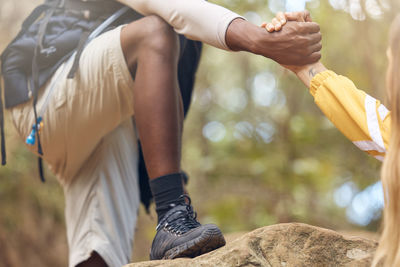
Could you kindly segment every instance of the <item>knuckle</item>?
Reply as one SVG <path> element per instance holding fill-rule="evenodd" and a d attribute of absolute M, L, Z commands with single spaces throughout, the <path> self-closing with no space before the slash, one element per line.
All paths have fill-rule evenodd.
<path fill-rule="evenodd" d="M 297 23 L 298 25 L 298 32 L 303 35 L 306 34 L 308 34 L 308 29 L 305 24 L 306 23 Z"/>
<path fill-rule="evenodd" d="M 310 41 L 314 43 L 320 43 L 322 40 L 322 36 L 319 34 L 315 34 L 311 39 L 310 37 Z"/>
<path fill-rule="evenodd" d="M 320 25 L 318 23 L 314 22 L 312 22 L 315 28 L 319 30 L 317 31 L 320 31 Z"/>
<path fill-rule="evenodd" d="M 320 43 L 322 39 L 321 35 L 313 34 L 315 35 L 310 36 L 309 40 L 310 42 L 310 44 L 315 44 Z"/>
<path fill-rule="evenodd" d="M 294 26 L 292 22 L 288 22 L 284 28 L 283 26 L 283 30 L 282 33 L 289 36 L 293 36 L 293 33 L 297 31 L 296 29 L 297 29 L 295 25 Z"/>
<path fill-rule="evenodd" d="M 302 30 L 300 26 L 299 27 L 298 23 L 292 22 L 285 27 L 287 31 L 289 34 L 298 35 L 301 31 Z"/>
<path fill-rule="evenodd" d="M 300 44 L 301 40 L 301 38 L 297 35 L 296 35 L 292 38 L 293 42 L 292 44 L 295 46 L 298 46 Z"/>
<path fill-rule="evenodd" d="M 310 43 L 309 38 L 302 36 L 301 35 L 300 40 L 301 45 L 306 46 L 310 46 Z"/>
<path fill-rule="evenodd" d="M 310 63 L 312 63 L 317 61 L 321 59 L 321 53 L 313 53 L 309 58 Z"/>

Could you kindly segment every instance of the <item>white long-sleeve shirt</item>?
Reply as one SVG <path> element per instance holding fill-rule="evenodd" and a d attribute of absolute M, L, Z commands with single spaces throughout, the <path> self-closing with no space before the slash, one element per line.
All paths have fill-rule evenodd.
<path fill-rule="evenodd" d="M 144 15 L 158 15 L 174 28 L 177 33 L 185 35 L 187 38 L 204 42 L 215 47 L 226 50 L 230 50 L 226 43 L 225 39 L 227 28 L 234 19 L 243 17 L 225 8 L 208 2 L 203 0 L 116 0 L 119 2 L 135 10 Z"/>

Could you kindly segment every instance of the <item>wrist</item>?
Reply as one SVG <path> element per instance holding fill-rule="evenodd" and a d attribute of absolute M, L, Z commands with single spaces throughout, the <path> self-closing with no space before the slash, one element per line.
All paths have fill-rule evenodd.
<path fill-rule="evenodd" d="M 308 75 L 313 78 L 315 76 L 319 73 L 324 71 L 327 70 L 324 65 L 320 62 L 316 62 L 316 63 L 311 64 L 296 68 L 293 70 L 296 75 L 298 76 L 303 75 Z"/>
<path fill-rule="evenodd" d="M 265 31 L 265 30 L 241 18 L 237 18 L 232 21 L 228 27 L 226 34 L 226 43 L 231 50 L 236 51 L 245 51 L 257 54 L 257 42 L 255 37 L 259 34 L 260 31 Z"/>
<path fill-rule="evenodd" d="M 327 70 L 324 65 L 320 62 L 318 62 L 308 65 L 307 65 L 298 69 L 293 70 L 300 80 L 309 88 L 312 80 L 317 74 Z"/>

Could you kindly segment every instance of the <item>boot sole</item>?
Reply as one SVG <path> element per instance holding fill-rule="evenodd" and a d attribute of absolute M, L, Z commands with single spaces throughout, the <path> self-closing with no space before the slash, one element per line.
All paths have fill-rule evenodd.
<path fill-rule="evenodd" d="M 163 259 L 172 259 L 177 258 L 188 257 L 193 258 L 198 256 L 209 252 L 219 248 L 226 244 L 225 240 L 221 232 L 217 227 L 213 229 L 208 229 L 201 234 L 200 236 L 195 239 L 189 241 L 171 249 L 165 252 Z"/>

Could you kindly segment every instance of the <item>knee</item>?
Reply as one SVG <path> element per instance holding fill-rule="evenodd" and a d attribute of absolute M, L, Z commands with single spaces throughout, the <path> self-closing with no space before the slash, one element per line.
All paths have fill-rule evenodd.
<path fill-rule="evenodd" d="M 121 33 L 121 46 L 128 66 L 132 73 L 134 73 L 137 65 L 137 62 L 142 59 L 146 61 L 150 57 L 157 57 L 169 62 L 177 63 L 179 56 L 179 41 L 178 36 L 170 25 L 167 24 L 164 20 L 157 16 L 147 16 L 124 27 Z"/>
<path fill-rule="evenodd" d="M 147 51 L 150 50 L 155 53 L 164 54 L 175 55 L 179 54 L 179 41 L 178 36 L 170 25 L 166 23 L 163 19 L 157 16 L 153 15 L 145 18 L 146 20 L 146 30 L 147 34 L 143 41 L 143 46 Z"/>

